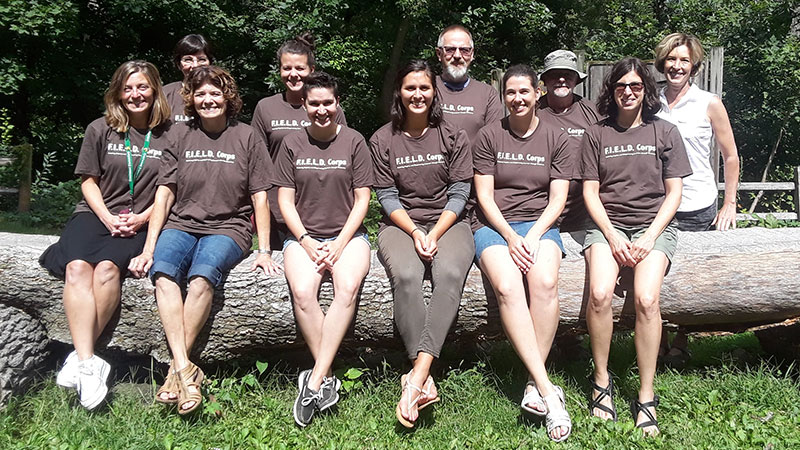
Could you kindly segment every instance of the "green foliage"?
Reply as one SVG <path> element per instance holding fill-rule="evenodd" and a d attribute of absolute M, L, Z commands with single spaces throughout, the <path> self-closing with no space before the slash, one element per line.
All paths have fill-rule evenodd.
<path fill-rule="evenodd" d="M 472 29 L 477 51 L 471 74 L 486 81 L 491 69 L 524 62 L 540 67 L 544 55 L 558 47 L 586 51 L 587 60 L 612 60 L 628 55 L 651 59 L 655 44 L 668 32 L 681 31 L 697 34 L 706 46 L 725 46 L 724 97 L 743 162 L 743 180 L 759 179 L 770 150 L 778 144 L 772 179 L 782 179 L 788 168 L 800 164 L 800 38 L 791 32 L 791 21 L 799 9 L 796 0 L 610 0 L 602 2 L 587 0 L 504 0 L 489 2 L 474 0 L 303 0 L 194 2 L 186 0 L 132 0 L 124 2 L 61 0 L 6 0 L 0 3 L 0 106 L 11 112 L 15 144 L 26 140 L 35 146 L 34 166 L 41 168 L 45 154 L 53 152 L 51 182 L 70 180 L 85 126 L 103 112 L 102 94 L 114 69 L 127 59 L 144 58 L 159 66 L 165 84 L 181 76 L 170 60 L 172 46 L 183 34 L 200 32 L 214 43 L 218 64 L 229 69 L 237 79 L 244 102 L 243 119 L 248 121 L 258 100 L 281 90 L 274 53 L 283 41 L 305 30 L 317 35 L 318 67 L 339 76 L 344 86 L 342 100 L 349 124 L 367 137 L 386 121 L 381 91 L 398 61 L 389 61 L 396 44 L 400 62 L 419 57 L 435 61 L 433 48 L 442 27 L 461 22 Z"/>

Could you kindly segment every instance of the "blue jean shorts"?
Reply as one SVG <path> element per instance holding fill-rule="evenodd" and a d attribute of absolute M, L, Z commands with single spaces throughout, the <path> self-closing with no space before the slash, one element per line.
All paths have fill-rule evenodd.
<path fill-rule="evenodd" d="M 215 287 L 219 285 L 225 273 L 243 258 L 244 253 L 231 237 L 223 235 L 200 235 L 174 229 L 166 229 L 161 232 L 156 245 L 153 257 L 154 261 L 148 276 L 154 281 L 155 275 L 162 274 L 170 278 L 180 285 L 196 276 L 200 276 L 206 279 Z"/>
<path fill-rule="evenodd" d="M 474 232 L 474 239 L 476 251 L 476 262 L 480 260 L 480 256 L 485 249 L 491 246 L 497 245 L 508 246 L 507 242 L 497 231 L 490 227 L 484 226 Z M 563 243 L 560 236 L 558 227 L 551 227 L 542 235 L 541 239 L 545 239 L 553 241 L 557 244 L 562 253 L 562 257 L 566 255 Z M 526 221 L 524 222 L 510 222 L 509 224 L 516 233 L 524 237 L 534 225 L 536 221 Z"/>
<path fill-rule="evenodd" d="M 297 239 L 290 233 L 288 233 L 284 241 L 283 246 L 283 252 L 292 243 L 298 243 Z M 368 237 L 366 233 L 360 232 L 356 232 L 351 239 L 361 238 L 364 239 L 368 246 L 370 245 Z M 334 240 L 339 236 L 332 236 L 334 237 L 318 238 L 313 238 L 321 242 L 329 242 Z"/>

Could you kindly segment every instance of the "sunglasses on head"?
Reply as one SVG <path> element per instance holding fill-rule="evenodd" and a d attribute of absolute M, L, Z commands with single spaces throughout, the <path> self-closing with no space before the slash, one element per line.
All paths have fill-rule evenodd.
<path fill-rule="evenodd" d="M 451 56 L 455 54 L 457 49 L 463 57 L 468 57 L 472 55 L 473 49 L 472 47 L 463 47 L 445 46 L 440 47 L 447 56 Z"/>
<path fill-rule="evenodd" d="M 641 93 L 644 89 L 644 82 L 640 82 L 624 83 L 618 82 L 614 84 L 615 92 L 621 93 L 625 91 L 629 87 L 631 91 L 635 93 Z"/>

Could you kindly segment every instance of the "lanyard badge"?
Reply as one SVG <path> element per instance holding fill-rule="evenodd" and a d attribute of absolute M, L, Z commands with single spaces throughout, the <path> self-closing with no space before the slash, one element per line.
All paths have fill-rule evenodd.
<path fill-rule="evenodd" d="M 150 145 L 150 141 L 152 132 L 148 129 L 141 152 L 139 162 L 135 170 L 133 169 L 132 149 L 130 140 L 129 131 L 125 131 L 125 147 L 127 163 L 130 201 L 130 205 L 129 209 L 121 211 L 121 213 L 128 213 L 133 212 L 134 200 L 134 187 L 135 181 L 141 174 L 147 155 Z"/>

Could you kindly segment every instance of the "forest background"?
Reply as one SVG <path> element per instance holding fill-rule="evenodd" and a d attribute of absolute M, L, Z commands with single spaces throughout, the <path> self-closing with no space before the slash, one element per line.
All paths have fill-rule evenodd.
<path fill-rule="evenodd" d="M 181 76 L 170 60 L 174 43 L 187 33 L 201 33 L 212 42 L 218 64 L 230 70 L 239 84 L 244 103 L 242 120 L 248 122 L 258 100 L 284 89 L 277 74 L 276 50 L 282 42 L 306 30 L 318 37 L 318 68 L 337 75 L 343 83 L 342 103 L 350 125 L 368 137 L 387 120 L 387 98 L 397 65 L 413 57 L 435 61 L 434 48 L 441 28 L 459 22 L 473 31 L 477 56 L 471 70 L 475 78 L 488 81 L 490 70 L 524 62 L 540 69 L 544 56 L 558 47 L 585 51 L 587 60 L 615 60 L 628 55 L 652 60 L 654 47 L 664 35 L 677 30 L 698 35 L 706 46 L 724 46 L 724 97 L 742 159 L 742 180 L 760 180 L 771 152 L 775 154 L 767 180 L 791 180 L 791 168 L 800 164 L 800 0 L 498 0 L 489 2 L 477 0 L 221 0 L 217 1 L 169 0 L 85 1 L 63 0 L 5 0 L 0 3 L 0 150 L 25 141 L 33 144 L 35 177 L 32 221 L 45 225 L 69 216 L 79 189 L 72 172 L 86 125 L 103 113 L 102 95 L 116 66 L 129 59 L 147 59 L 159 68 L 165 85 Z M 778 211 L 791 205 L 790 193 L 761 200 L 765 208 Z M 740 199 L 740 206 L 750 206 L 747 197 Z"/>

